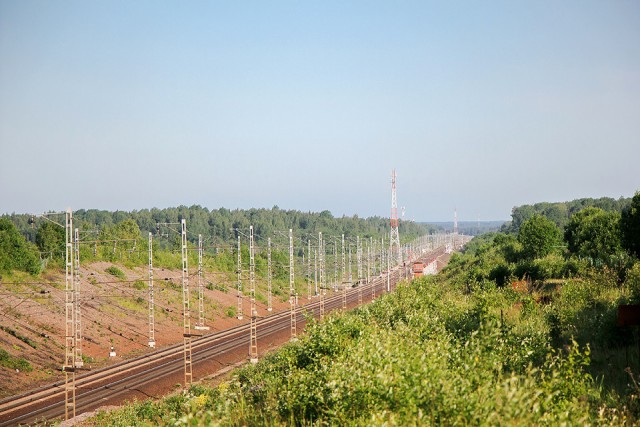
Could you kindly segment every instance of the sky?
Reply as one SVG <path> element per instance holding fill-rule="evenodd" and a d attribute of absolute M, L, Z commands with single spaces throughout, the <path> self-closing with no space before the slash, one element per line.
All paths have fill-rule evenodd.
<path fill-rule="evenodd" d="M 406 208 L 406 220 L 451 222 L 456 208 L 459 220 L 509 220 L 512 207 L 539 202 L 566 201 L 584 197 L 630 197 L 640 189 L 640 4 L 637 0 L 433 1 L 62 1 L 0 0 L 0 213 L 37 213 L 73 209 L 135 210 L 197 204 L 211 209 L 260 207 L 332 212 L 336 216 L 390 216 L 392 168 L 397 170 L 397 206 Z"/>

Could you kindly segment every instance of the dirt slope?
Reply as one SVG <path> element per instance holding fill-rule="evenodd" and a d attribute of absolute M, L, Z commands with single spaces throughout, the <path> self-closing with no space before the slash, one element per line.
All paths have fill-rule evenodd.
<path fill-rule="evenodd" d="M 65 314 L 64 271 L 55 273 L 46 273 L 39 282 L 26 282 L 5 277 L 0 284 L 2 290 L 0 304 L 0 347 L 14 360 L 28 361 L 33 370 L 0 367 L 0 399 L 35 387 L 63 379 L 60 369 L 63 363 L 65 348 Z M 126 278 L 118 278 L 106 272 L 112 263 L 99 262 L 81 266 L 80 272 L 81 294 L 82 350 L 85 366 L 95 368 L 151 351 L 149 347 L 148 268 L 128 269 L 118 265 Z M 154 268 L 155 332 L 156 349 L 181 342 L 183 330 L 181 272 Z M 235 274 L 205 273 L 203 282 L 205 325 L 210 327 L 209 333 L 249 321 L 249 303 L 245 300 L 243 304 L 244 320 L 237 320 L 234 313 L 237 302 Z M 199 319 L 197 274 L 189 278 L 191 293 L 191 325 L 193 330 Z M 288 309 L 288 300 L 273 295 L 273 311 Z M 260 315 L 267 314 L 266 298 L 259 296 L 258 309 Z M 266 284 L 257 283 L 258 294 L 266 296 Z M 108 357 L 112 345 L 118 356 Z"/>

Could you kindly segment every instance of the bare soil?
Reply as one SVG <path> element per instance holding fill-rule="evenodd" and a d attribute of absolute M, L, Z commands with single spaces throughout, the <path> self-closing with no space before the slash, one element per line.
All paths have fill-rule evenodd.
<path fill-rule="evenodd" d="M 0 348 L 8 352 L 11 357 L 25 360 L 33 367 L 31 371 L 0 367 L 0 399 L 64 379 L 61 369 L 65 353 L 65 282 L 64 271 L 56 272 L 47 271 L 38 282 L 11 281 L 6 276 L 0 284 L 2 291 L 0 305 Z M 125 275 L 125 279 L 118 278 L 104 271 L 115 264 L 105 262 L 97 262 L 80 266 L 80 300 L 83 359 L 87 368 L 94 369 L 153 351 L 149 346 L 148 267 L 139 267 L 130 269 L 116 265 Z M 154 294 L 155 350 L 183 341 L 182 271 L 154 268 Z M 207 334 L 226 329 L 249 321 L 249 301 L 243 300 L 243 321 L 231 316 L 237 306 L 236 275 L 216 272 L 203 272 L 204 325 L 211 329 L 200 332 Z M 196 274 L 189 277 L 190 291 L 191 330 L 196 334 L 195 326 L 199 324 L 198 279 Z M 272 301 L 274 313 L 288 308 L 288 303 L 274 295 Z M 256 283 L 257 291 L 266 296 L 266 283 Z M 257 300 L 258 312 L 267 314 L 267 306 Z M 108 357 L 112 347 L 116 357 Z"/>

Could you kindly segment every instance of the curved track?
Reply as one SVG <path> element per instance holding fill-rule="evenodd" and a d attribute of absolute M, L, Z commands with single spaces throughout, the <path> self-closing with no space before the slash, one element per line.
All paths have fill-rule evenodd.
<path fill-rule="evenodd" d="M 167 392 L 183 381 L 183 344 L 180 343 L 164 349 L 101 369 L 76 376 L 76 414 L 78 415 L 102 406 L 118 404 L 128 399 L 137 398 L 155 397 Z M 193 340 L 192 345 L 192 364 L 195 380 L 247 359 L 249 341 L 249 324 L 245 324 Z M 0 427 L 33 423 L 39 420 L 50 420 L 64 415 L 64 381 L 59 382 L 0 401 Z M 259 319 L 257 323 L 258 348 L 264 351 L 286 342 L 290 334 L 290 314 L 288 310 Z M 376 278 L 369 284 L 347 290 L 347 308 L 353 308 L 361 302 L 370 302 L 373 290 L 377 296 L 387 290 L 387 276 L 383 275 Z M 315 301 L 297 309 L 297 329 L 302 330 L 307 313 L 319 318 L 321 302 Z M 342 308 L 342 291 L 325 298 L 325 312 Z M 390 285 L 393 290 L 398 281 L 408 275 L 408 269 L 397 267 L 390 274 Z M 432 260 L 442 254 L 444 249 L 440 248 L 426 255 L 426 260 Z"/>

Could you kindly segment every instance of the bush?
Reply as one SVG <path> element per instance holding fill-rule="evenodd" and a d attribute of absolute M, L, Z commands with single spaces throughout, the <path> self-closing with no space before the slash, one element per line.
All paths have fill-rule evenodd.
<path fill-rule="evenodd" d="M 624 284 L 629 293 L 632 300 L 636 303 L 640 303 L 640 262 L 635 262 L 631 268 L 627 272 L 626 278 Z"/>
<path fill-rule="evenodd" d="M 124 272 L 117 267 L 115 266 L 111 266 L 105 269 L 105 271 L 109 274 L 123 280 L 127 279 L 126 278 L 126 276 Z"/>

